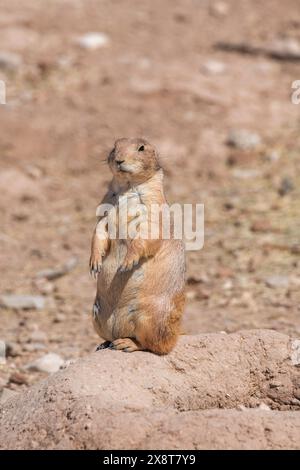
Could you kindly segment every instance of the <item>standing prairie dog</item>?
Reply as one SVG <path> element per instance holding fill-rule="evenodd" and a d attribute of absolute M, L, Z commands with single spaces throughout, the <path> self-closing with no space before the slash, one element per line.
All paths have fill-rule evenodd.
<path fill-rule="evenodd" d="M 180 325 L 185 301 L 184 290 L 185 262 L 184 249 L 182 240 L 174 239 L 171 231 L 171 238 L 167 239 L 162 238 L 161 219 L 159 219 L 159 230 L 156 238 L 136 236 L 132 238 L 110 238 L 107 225 L 107 215 L 99 217 L 92 241 L 90 264 L 90 271 L 97 276 L 97 292 L 93 310 L 93 321 L 95 329 L 101 338 L 106 340 L 97 349 L 111 348 L 131 352 L 139 350 L 148 350 L 158 354 L 166 354 L 173 348 L 180 333 Z M 120 210 L 121 202 L 127 198 L 131 207 L 140 204 L 144 205 L 150 214 L 151 205 L 155 204 L 160 206 L 166 203 L 163 186 L 163 171 L 159 164 L 156 149 L 144 139 L 128 139 L 124 138 L 116 141 L 115 145 L 108 158 L 108 163 L 113 175 L 112 180 L 102 202 Z M 150 215 L 140 221 L 140 227 L 149 221 Z M 124 223 L 128 224 L 133 221 L 129 217 Z"/>

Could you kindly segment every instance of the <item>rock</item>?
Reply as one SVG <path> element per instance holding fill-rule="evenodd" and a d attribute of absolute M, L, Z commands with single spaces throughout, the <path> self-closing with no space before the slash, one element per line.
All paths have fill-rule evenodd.
<path fill-rule="evenodd" d="M 262 144 L 261 138 L 258 134 L 244 129 L 239 130 L 231 130 L 228 136 L 227 140 L 227 144 L 231 146 L 240 150 L 253 150 L 258 148 Z"/>
<path fill-rule="evenodd" d="M 251 230 L 256 233 L 267 233 L 271 231 L 272 231 L 272 226 L 270 222 L 266 219 L 262 219 L 254 222 L 253 223 L 251 226 Z"/>
<path fill-rule="evenodd" d="M 34 331 L 30 334 L 29 341 L 33 343 L 41 343 L 46 342 L 48 338 L 46 333 L 42 331 L 38 330 L 37 330 L 35 331 Z"/>
<path fill-rule="evenodd" d="M 12 373 L 9 378 L 9 382 L 12 383 L 19 385 L 26 384 L 28 384 L 28 380 L 26 376 L 20 372 L 16 371 Z"/>
<path fill-rule="evenodd" d="M 246 411 L 250 409 L 241 404 L 240 403 L 237 407 L 238 410 L 241 411 Z"/>
<path fill-rule="evenodd" d="M 8 388 L 5 388 L 1 391 L 0 389 L 0 404 L 1 406 L 8 400 L 12 398 L 15 398 L 18 394 L 17 392 Z"/>
<path fill-rule="evenodd" d="M 259 404 L 258 409 L 266 411 L 271 411 L 270 407 L 264 403 L 260 403 L 260 406 Z"/>
<path fill-rule="evenodd" d="M 48 353 L 35 361 L 29 364 L 28 363 L 27 369 L 34 371 L 45 372 L 50 374 L 51 373 L 57 372 L 64 363 L 64 360 L 58 355 L 54 353 Z"/>
<path fill-rule="evenodd" d="M 277 411 L 281 406 L 297 409 L 298 405 L 293 401 L 295 388 L 299 380 L 300 370 L 289 362 L 292 342 L 288 336 L 270 330 L 256 330 L 229 334 L 206 334 L 180 337 L 177 347 L 168 355 L 163 357 L 145 352 L 126 354 L 118 351 L 104 350 L 77 360 L 64 369 L 37 384 L 2 407 L 0 414 L 0 449 L 208 449 L 298 449 L 300 436 L 300 417 L 297 411 Z M 266 401 L 277 410 L 251 409 Z M 280 387 L 269 390 L 270 372 L 272 383 L 280 383 Z M 266 428 L 270 430 L 266 439 Z"/>
<path fill-rule="evenodd" d="M 20 345 L 18 343 L 8 342 L 6 344 L 6 353 L 7 357 L 16 357 L 21 355 L 22 354 L 22 350 Z"/>
<path fill-rule="evenodd" d="M 255 169 L 243 169 L 237 168 L 233 170 L 233 174 L 235 178 L 241 179 L 244 180 L 255 178 L 261 176 L 261 172 Z"/>
<path fill-rule="evenodd" d="M 282 178 L 280 186 L 278 190 L 278 192 L 280 196 L 284 196 L 291 192 L 294 188 L 294 184 L 292 180 L 288 177 L 283 177 L 285 178 Z"/>
<path fill-rule="evenodd" d="M 202 68 L 203 72 L 213 75 L 218 75 L 223 73 L 226 69 L 226 67 L 224 63 L 216 60 L 211 59 L 202 64 Z"/>
<path fill-rule="evenodd" d="M 273 150 L 265 155 L 264 158 L 266 161 L 273 162 L 277 162 L 280 158 L 281 157 L 279 152 L 275 150 Z"/>
<path fill-rule="evenodd" d="M 272 275 L 265 279 L 265 282 L 268 287 L 273 288 L 288 288 L 289 286 L 289 279 L 287 276 L 279 275 Z"/>
<path fill-rule="evenodd" d="M 194 300 L 196 297 L 196 293 L 197 295 L 196 291 L 190 291 L 192 290 L 186 292 L 186 299 L 189 300 Z"/>
<path fill-rule="evenodd" d="M 65 314 L 61 313 L 57 313 L 53 320 L 54 323 L 60 323 L 65 321 L 67 317 L 66 316 Z"/>
<path fill-rule="evenodd" d="M 229 7 L 227 3 L 223 1 L 217 1 L 212 4 L 210 8 L 210 11 L 213 16 L 220 17 L 226 17 L 229 11 Z"/>
<path fill-rule="evenodd" d="M 154 94 L 159 93 L 162 91 L 163 87 L 162 83 L 158 79 L 152 78 L 143 79 L 136 77 L 132 77 L 130 80 L 130 84 L 129 84 L 132 91 L 138 94 L 145 95 L 150 95 Z"/>
<path fill-rule="evenodd" d="M 105 47 L 109 44 L 110 40 L 108 35 L 104 33 L 100 32 L 90 32 L 81 36 L 76 39 L 76 43 L 81 47 L 88 50 L 95 50 L 100 48 Z"/>
<path fill-rule="evenodd" d="M 34 284 L 35 286 L 41 294 L 46 295 L 54 293 L 55 287 L 52 283 L 48 281 L 44 278 L 37 278 L 36 280 L 35 278 Z"/>
<path fill-rule="evenodd" d="M 2 51 L 1 53 L 0 51 L 0 70 L 5 70 L 14 71 L 18 69 L 22 64 L 22 59 L 20 55 L 14 53 Z"/>
<path fill-rule="evenodd" d="M 28 310 L 32 309 L 41 310 L 45 308 L 46 300 L 43 296 L 26 295 L 10 294 L 0 295 L 0 307 L 10 309 L 19 309 Z"/>
<path fill-rule="evenodd" d="M 292 348 L 291 361 L 294 366 L 299 366 L 300 364 L 300 340 L 294 340 L 292 343 Z"/>
<path fill-rule="evenodd" d="M 270 54 L 274 57 L 280 59 L 300 59 L 300 43 L 297 39 L 293 38 L 281 38 L 283 39 L 278 39 L 272 42 L 268 48 Z"/>
<path fill-rule="evenodd" d="M 29 352 L 31 352 L 42 351 L 46 349 L 46 347 L 43 343 L 33 342 L 31 343 L 30 343 L 23 345 L 23 350 Z"/>
<path fill-rule="evenodd" d="M 72 257 L 71 259 L 67 261 L 64 265 L 59 268 L 53 269 L 54 268 L 43 270 L 37 273 L 36 277 L 39 278 L 44 278 L 48 280 L 54 280 L 65 275 L 75 268 L 76 267 L 78 263 L 78 259 L 76 257 Z"/>

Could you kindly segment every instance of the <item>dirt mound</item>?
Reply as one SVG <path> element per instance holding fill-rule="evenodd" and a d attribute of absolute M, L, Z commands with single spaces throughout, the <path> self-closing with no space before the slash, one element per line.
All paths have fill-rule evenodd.
<path fill-rule="evenodd" d="M 258 330 L 230 334 L 212 334 L 182 337 L 176 349 L 168 356 L 160 357 L 144 352 L 129 354 L 106 350 L 92 354 L 71 364 L 16 398 L 10 399 L 0 411 L 0 448 L 69 448 L 73 449 L 88 448 L 132 448 L 268 448 L 296 448 L 300 441 L 300 404 L 300 370 L 295 363 L 293 343 L 288 336 L 267 330 Z"/>

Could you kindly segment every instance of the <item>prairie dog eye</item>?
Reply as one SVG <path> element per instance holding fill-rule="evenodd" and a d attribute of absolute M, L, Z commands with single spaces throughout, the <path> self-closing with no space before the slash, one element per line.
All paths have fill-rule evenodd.
<path fill-rule="evenodd" d="M 145 148 L 144 145 L 141 145 L 138 149 L 139 153 L 140 152 L 144 151 Z"/>

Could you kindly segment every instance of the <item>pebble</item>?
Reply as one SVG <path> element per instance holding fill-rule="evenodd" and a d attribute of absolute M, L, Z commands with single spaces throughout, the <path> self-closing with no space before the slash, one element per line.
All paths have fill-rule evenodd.
<path fill-rule="evenodd" d="M 225 71 L 226 67 L 224 63 L 220 61 L 209 59 L 211 60 L 207 60 L 204 64 L 203 62 L 202 67 L 203 72 L 213 75 L 217 75 L 221 74 Z"/>
<path fill-rule="evenodd" d="M 33 343 L 41 343 L 46 342 L 48 338 L 47 339 L 47 334 L 44 332 L 39 330 L 35 330 L 37 331 L 34 331 L 30 334 L 29 341 Z"/>
<path fill-rule="evenodd" d="M 196 297 L 196 291 L 187 291 L 186 294 L 186 299 L 189 300 L 194 300 Z"/>
<path fill-rule="evenodd" d="M 65 321 L 66 319 L 66 315 L 62 313 L 59 313 L 54 317 L 53 322 L 56 323 L 60 323 Z"/>
<path fill-rule="evenodd" d="M 269 49 L 279 57 L 283 58 L 288 57 L 295 58 L 300 58 L 300 43 L 297 39 L 293 38 L 284 38 L 280 39 L 276 39 L 271 45 Z"/>
<path fill-rule="evenodd" d="M 34 371 L 42 372 L 51 373 L 57 372 L 63 365 L 65 361 L 58 355 L 55 353 L 48 353 L 31 363 L 27 365 L 27 369 Z"/>
<path fill-rule="evenodd" d="M 108 45 L 110 41 L 109 37 L 105 33 L 97 32 L 90 32 L 81 36 L 76 39 L 76 43 L 81 47 L 87 50 L 95 50 L 104 47 Z"/>
<path fill-rule="evenodd" d="M 261 172 L 259 170 L 251 169 L 243 169 L 237 168 L 233 170 L 233 174 L 235 178 L 241 179 L 244 180 L 255 178 L 261 176 Z"/>
<path fill-rule="evenodd" d="M 256 133 L 243 129 L 239 130 L 230 130 L 227 140 L 227 144 L 235 148 L 242 150 L 253 150 L 260 146 L 262 142 L 261 137 Z"/>
<path fill-rule="evenodd" d="M 272 226 L 270 222 L 266 219 L 262 219 L 254 222 L 253 223 L 251 226 L 251 231 L 256 233 L 267 233 L 271 231 L 272 230 Z"/>
<path fill-rule="evenodd" d="M 27 310 L 32 309 L 41 310 L 45 308 L 46 299 L 41 296 L 26 295 L 10 294 L 0 295 L 0 306 L 4 308 L 13 309 L 20 309 Z"/>
<path fill-rule="evenodd" d="M 9 382 L 12 383 L 19 385 L 28 384 L 28 381 L 26 376 L 20 372 L 16 371 L 10 375 Z"/>
<path fill-rule="evenodd" d="M 39 280 L 44 278 L 48 280 L 54 280 L 63 276 L 68 273 L 77 266 L 78 262 L 78 260 L 76 257 L 72 257 L 71 259 L 67 261 L 64 265 L 59 268 L 55 268 L 55 269 L 52 268 L 44 270 L 38 272 L 36 276 Z"/>
<path fill-rule="evenodd" d="M 275 149 L 274 151 L 270 151 L 272 152 L 266 154 L 264 158 L 266 161 L 273 162 L 277 162 L 280 158 L 280 154 Z"/>
<path fill-rule="evenodd" d="M 228 14 L 229 10 L 229 7 L 227 3 L 222 1 L 218 1 L 214 3 L 213 3 L 210 8 L 210 11 L 213 16 L 220 17 L 224 17 Z"/>
<path fill-rule="evenodd" d="M 37 278 L 39 279 L 35 279 L 34 284 L 35 286 L 41 294 L 46 295 L 51 294 L 54 292 L 55 288 L 55 286 L 50 282 L 46 280 L 48 279 L 42 278 Z"/>
<path fill-rule="evenodd" d="M 22 354 L 22 350 L 20 345 L 17 343 L 8 342 L 7 344 L 6 342 L 6 353 L 7 357 L 16 357 L 21 355 Z"/>
<path fill-rule="evenodd" d="M 42 351 L 46 349 L 46 346 L 42 343 L 34 342 L 30 342 L 32 343 L 28 343 L 24 345 L 23 346 L 23 350 L 27 352 L 31 352 Z"/>
<path fill-rule="evenodd" d="M 260 403 L 260 406 L 259 404 L 258 409 L 266 411 L 271 411 L 270 407 L 264 403 Z"/>
<path fill-rule="evenodd" d="M 284 196 L 291 192 L 294 188 L 294 184 L 292 180 L 288 177 L 283 177 L 285 178 L 282 178 L 278 192 L 280 196 Z"/>
<path fill-rule="evenodd" d="M 14 71 L 18 69 L 22 64 L 22 57 L 17 54 L 9 52 L 3 52 L 5 51 L 1 52 L 0 53 L 0 70 L 5 70 Z"/>
<path fill-rule="evenodd" d="M 272 275 L 265 279 L 265 282 L 268 287 L 273 288 L 287 288 L 289 285 L 289 279 L 287 276 L 281 275 Z"/>
<path fill-rule="evenodd" d="M 150 79 L 141 79 L 137 77 L 134 77 L 130 79 L 130 89 L 136 93 L 143 95 L 149 95 L 161 92 L 163 88 L 162 82 L 158 81 L 160 80 L 148 78 Z"/>
<path fill-rule="evenodd" d="M 237 404 L 237 409 L 240 411 L 248 411 L 246 410 L 250 409 L 245 406 L 241 404 L 239 404 L 238 406 Z"/>

